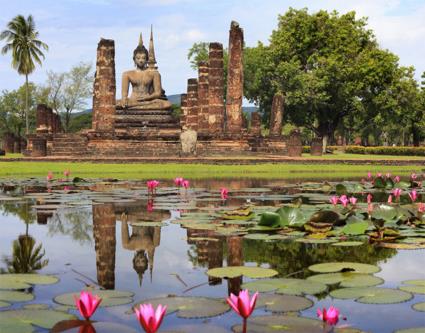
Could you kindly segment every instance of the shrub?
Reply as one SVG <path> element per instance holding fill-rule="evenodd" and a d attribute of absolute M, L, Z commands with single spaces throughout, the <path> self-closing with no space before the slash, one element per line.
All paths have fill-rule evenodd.
<path fill-rule="evenodd" d="M 395 146 L 397 147 L 385 146 L 368 147 L 358 146 L 348 146 L 344 149 L 346 153 L 357 154 L 361 154 L 384 155 L 393 155 L 416 156 L 425 156 L 425 147 L 405 147 Z"/>

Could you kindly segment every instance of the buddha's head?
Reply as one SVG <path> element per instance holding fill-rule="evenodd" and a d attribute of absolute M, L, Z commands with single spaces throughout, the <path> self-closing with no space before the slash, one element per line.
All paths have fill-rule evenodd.
<path fill-rule="evenodd" d="M 137 67 L 142 69 L 146 67 L 147 66 L 148 58 L 148 50 L 142 45 L 140 45 L 134 50 L 133 55 L 133 59 L 136 66 Z"/>

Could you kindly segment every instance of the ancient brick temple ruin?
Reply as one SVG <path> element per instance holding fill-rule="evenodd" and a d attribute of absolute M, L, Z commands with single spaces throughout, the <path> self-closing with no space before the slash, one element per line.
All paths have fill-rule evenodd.
<path fill-rule="evenodd" d="M 271 112 L 270 135 L 261 136 L 261 119 L 257 112 L 252 113 L 249 129 L 242 111 L 243 87 L 243 56 L 244 34 L 238 23 L 232 21 L 229 34 L 227 81 L 225 86 L 223 54 L 223 45 L 219 43 L 209 43 L 209 61 L 199 63 L 198 77 L 187 79 L 187 93 L 181 96 L 181 115 L 175 116 L 162 88 L 155 56 L 152 32 L 149 43 L 149 51 L 145 48 L 141 36 L 138 47 L 134 50 L 133 59 L 140 70 L 127 71 L 123 75 L 122 99 L 116 99 L 115 44 L 113 40 L 101 39 L 98 46 L 93 98 L 93 112 L 92 129 L 75 134 L 63 134 L 56 114 L 52 114 L 46 106 L 39 106 L 37 113 L 37 134 L 29 138 L 28 152 L 33 156 L 139 157 L 156 156 L 195 156 L 269 154 L 295 156 L 301 154 L 301 142 L 296 132 L 292 138 L 282 136 L 282 120 L 284 109 L 284 97 L 281 93 L 275 96 Z M 142 86 L 141 82 L 152 82 L 151 86 Z M 131 83 L 132 93 L 128 96 L 128 88 Z M 143 78 L 135 77 L 142 74 Z"/>

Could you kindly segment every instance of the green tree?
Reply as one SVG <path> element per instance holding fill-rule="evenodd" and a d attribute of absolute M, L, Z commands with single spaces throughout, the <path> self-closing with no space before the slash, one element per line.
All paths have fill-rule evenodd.
<path fill-rule="evenodd" d="M 20 75 L 25 75 L 26 95 L 25 103 L 26 125 L 26 134 L 29 134 L 29 88 L 28 77 L 35 69 L 35 65 L 34 61 L 40 65 L 42 64 L 41 59 L 45 57 L 41 49 L 48 50 L 48 46 L 37 38 L 39 34 L 36 30 L 34 21 L 32 16 L 30 15 L 25 19 L 23 15 L 18 15 L 9 22 L 7 26 L 8 29 L 0 33 L 0 40 L 6 40 L 6 44 L 2 49 L 2 55 L 12 51 L 12 67 L 17 70 Z"/>

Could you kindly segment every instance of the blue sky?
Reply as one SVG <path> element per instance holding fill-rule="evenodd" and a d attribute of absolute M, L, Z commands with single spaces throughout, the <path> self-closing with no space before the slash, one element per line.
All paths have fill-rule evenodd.
<path fill-rule="evenodd" d="M 187 58 L 187 51 L 195 41 L 217 41 L 227 45 L 228 41 L 228 31 L 231 20 L 236 20 L 244 28 L 246 46 L 254 46 L 259 40 L 266 43 L 272 31 L 277 25 L 277 16 L 284 13 L 289 7 L 300 8 L 308 7 L 312 12 L 319 9 L 336 10 L 343 13 L 354 9 L 359 16 L 368 16 L 369 25 L 375 32 L 382 47 L 387 48 L 399 55 L 401 64 L 415 66 L 418 79 L 425 68 L 425 0 L 290 0 L 131 0 L 62 0 L 12 1 L 0 0 L 2 11 L 0 18 L 0 30 L 4 29 L 8 21 L 18 14 L 33 15 L 42 40 L 48 44 L 50 48 L 43 65 L 29 79 L 40 84 L 46 80 L 46 70 L 66 71 L 81 61 L 88 61 L 95 65 L 96 48 L 100 37 L 114 39 L 116 47 L 116 71 L 119 90 L 121 73 L 125 70 L 132 68 L 132 51 L 137 44 L 139 32 L 143 32 L 145 41 L 148 37 L 150 27 L 153 23 L 157 61 L 167 95 L 184 92 L 187 79 L 196 75 L 190 67 Z M 10 55 L 0 56 L 0 90 L 17 88 L 24 82 L 24 78 L 17 75 L 10 65 Z"/>

